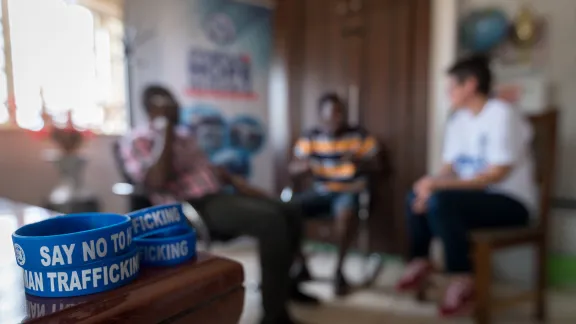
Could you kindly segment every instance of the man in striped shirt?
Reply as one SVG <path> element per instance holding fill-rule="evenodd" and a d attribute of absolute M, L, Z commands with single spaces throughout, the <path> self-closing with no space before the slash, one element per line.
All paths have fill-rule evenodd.
<path fill-rule="evenodd" d="M 349 125 L 346 120 L 346 110 L 340 98 L 334 94 L 327 94 L 321 98 L 318 105 L 319 113 L 319 126 L 309 131 L 297 141 L 294 151 L 295 158 L 290 167 L 292 176 L 308 172 L 312 174 L 314 182 L 310 190 L 299 195 L 297 199 L 302 205 L 304 215 L 310 217 L 330 215 L 336 218 L 335 229 L 340 241 L 339 257 L 335 273 L 335 291 L 339 296 L 348 293 L 349 287 L 342 272 L 342 267 L 346 253 L 357 232 L 357 219 L 359 193 L 367 189 L 366 177 L 362 173 L 376 167 L 376 156 L 378 152 L 378 146 L 376 140 L 360 127 Z"/>
<path fill-rule="evenodd" d="M 164 88 L 157 86 L 150 86 L 144 93 L 144 105 L 151 122 L 132 132 L 121 145 L 121 153 L 127 172 L 134 182 L 145 188 L 154 204 L 163 204 L 184 201 L 188 201 L 198 212 L 211 232 L 230 237 L 245 235 L 258 239 L 261 265 L 262 289 L 262 300 L 264 311 L 264 317 L 261 323 L 280 324 L 295 323 L 290 317 L 286 305 L 289 298 L 296 301 L 314 304 L 318 302 L 315 298 L 305 295 L 297 289 L 297 282 L 293 282 L 289 277 L 290 267 L 295 257 L 299 252 L 302 226 L 299 210 L 292 205 L 270 198 L 264 193 L 250 186 L 244 181 L 212 165 L 192 135 L 177 126 L 178 120 L 178 105 L 174 97 Z M 224 185 L 232 185 L 237 193 L 232 194 L 221 191 Z"/>

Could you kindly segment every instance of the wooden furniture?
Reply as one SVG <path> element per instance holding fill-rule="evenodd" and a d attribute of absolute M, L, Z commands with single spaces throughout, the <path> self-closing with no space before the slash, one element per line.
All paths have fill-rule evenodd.
<path fill-rule="evenodd" d="M 244 279 L 242 267 L 239 263 L 200 252 L 196 259 L 176 267 L 154 268 L 144 268 L 137 279 L 129 285 L 107 292 L 87 296 L 71 298 L 42 298 L 26 295 L 23 288 L 22 269 L 16 265 L 10 236 L 15 229 L 27 223 L 39 221 L 55 214 L 44 209 L 20 204 L 0 199 L 0 277 L 4 281 L 0 288 L 0 297 L 3 307 L 0 317 L 0 322 L 5 323 L 149 323 L 169 322 L 174 323 L 209 323 L 234 324 L 238 322 L 243 309 L 244 291 L 243 283 Z"/>
<path fill-rule="evenodd" d="M 535 317 L 542 322 L 546 317 L 546 294 L 548 231 L 551 198 L 554 187 L 557 137 L 557 127 L 558 111 L 553 109 L 540 114 L 531 116 L 530 120 L 533 126 L 535 136 L 533 146 L 536 165 L 536 177 L 539 188 L 539 215 L 538 222 L 532 227 L 526 228 L 480 231 L 473 234 L 476 293 L 476 306 L 475 321 L 479 324 L 485 324 L 490 323 L 492 310 L 507 308 L 520 302 L 533 301 L 535 308 Z M 536 270 L 535 287 L 532 291 L 503 299 L 494 298 L 491 291 L 492 281 L 492 255 L 499 250 L 527 244 L 536 247 L 537 255 L 535 262 Z"/>
<path fill-rule="evenodd" d="M 326 92 L 334 92 L 346 99 L 351 123 L 358 123 L 386 144 L 393 172 L 389 178 L 374 179 L 376 186 L 371 198 L 371 215 L 368 221 L 370 234 L 370 247 L 372 251 L 399 254 L 407 252 L 407 244 L 404 217 L 404 198 L 414 181 L 426 172 L 428 74 L 430 26 L 430 0 L 278 0 L 275 12 L 274 44 L 270 80 L 271 84 L 269 118 L 271 125 L 270 141 L 274 150 L 276 178 L 279 192 L 290 183 L 287 165 L 292 156 L 292 143 L 304 131 L 315 125 L 317 118 L 317 100 Z M 322 232 L 311 232 L 313 239 L 322 239 Z"/>
<path fill-rule="evenodd" d="M 539 213 L 538 222 L 532 226 L 512 229 L 486 230 L 475 231 L 472 235 L 473 251 L 475 267 L 476 303 L 474 316 L 477 324 L 486 324 L 491 322 L 492 311 L 508 308 L 522 302 L 531 301 L 535 304 L 535 317 L 539 320 L 546 320 L 546 277 L 548 228 L 552 190 L 554 186 L 557 137 L 557 124 L 558 112 L 554 108 L 539 114 L 529 116 L 534 132 L 533 149 L 534 153 L 537 184 L 539 185 Z M 530 245 L 535 247 L 537 252 L 535 261 L 536 271 L 535 286 L 533 290 L 504 298 L 496 298 L 492 293 L 492 261 L 493 254 L 502 249 L 517 247 L 523 245 Z M 421 300 L 425 298 L 425 290 L 429 287 L 429 283 L 422 286 L 416 297 Z"/>

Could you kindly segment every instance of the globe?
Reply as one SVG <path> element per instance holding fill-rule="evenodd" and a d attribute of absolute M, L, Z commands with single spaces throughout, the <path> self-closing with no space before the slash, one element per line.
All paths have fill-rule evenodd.
<path fill-rule="evenodd" d="M 464 48 L 471 51 L 485 53 L 491 51 L 505 40 L 509 34 L 510 24 L 507 16 L 503 11 L 496 9 L 484 9 L 482 10 L 474 11 L 464 18 L 461 25 L 461 41 Z"/>

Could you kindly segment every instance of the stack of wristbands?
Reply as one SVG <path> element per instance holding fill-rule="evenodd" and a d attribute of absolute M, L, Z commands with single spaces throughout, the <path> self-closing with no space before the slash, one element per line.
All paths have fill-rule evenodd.
<path fill-rule="evenodd" d="M 87 295 L 114 289 L 130 282 L 137 277 L 140 268 L 138 250 L 133 240 L 133 231 L 130 218 L 124 215 L 97 213 L 86 213 L 59 216 L 21 227 L 13 233 L 12 237 L 17 264 L 24 269 L 24 282 L 26 294 L 42 297 L 67 297 Z"/>
<path fill-rule="evenodd" d="M 196 235 L 195 231 L 189 224 L 183 212 L 181 204 L 167 204 L 139 210 L 128 214 L 132 220 L 132 226 L 134 237 L 134 241 L 140 252 L 140 261 L 143 266 L 170 266 L 182 263 L 196 256 Z"/>

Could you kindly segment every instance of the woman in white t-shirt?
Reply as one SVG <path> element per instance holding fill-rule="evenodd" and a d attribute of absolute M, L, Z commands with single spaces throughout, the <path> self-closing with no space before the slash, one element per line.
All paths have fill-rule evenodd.
<path fill-rule="evenodd" d="M 526 225 L 530 215 L 534 213 L 536 197 L 536 186 L 533 177 L 533 161 L 530 148 L 532 133 L 530 125 L 520 112 L 501 100 L 490 98 L 492 75 L 487 60 L 482 57 L 472 57 L 457 62 L 449 71 L 449 95 L 454 108 L 447 124 L 443 154 L 443 167 L 436 176 L 425 176 L 416 182 L 408 199 L 407 220 L 411 245 L 412 260 L 397 285 L 397 290 L 404 291 L 417 288 L 430 273 L 429 250 L 432 237 L 439 237 L 444 243 L 446 271 L 455 276 L 447 290 L 440 308 L 440 315 L 447 316 L 459 313 L 473 298 L 474 284 L 471 274 L 469 232 L 474 229 Z"/>

